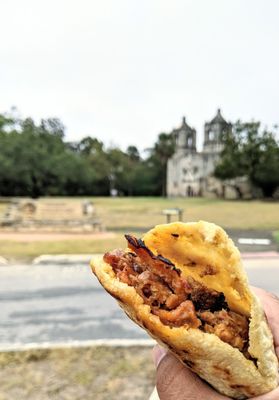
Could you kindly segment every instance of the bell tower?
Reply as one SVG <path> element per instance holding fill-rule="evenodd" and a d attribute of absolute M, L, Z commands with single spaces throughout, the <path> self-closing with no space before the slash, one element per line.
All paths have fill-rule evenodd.
<path fill-rule="evenodd" d="M 186 118 L 184 116 L 182 120 L 182 126 L 181 124 L 180 128 L 174 130 L 173 132 L 175 139 L 175 141 L 176 151 L 191 152 L 196 152 L 196 130 L 190 127 L 186 122 Z"/>
<path fill-rule="evenodd" d="M 231 132 L 232 128 L 232 124 L 226 121 L 221 114 L 221 110 L 219 108 L 216 115 L 210 122 L 206 122 L 204 126 L 204 138 L 203 151 L 206 153 L 218 153 L 222 150 L 223 146 L 222 139 L 224 134 Z"/>

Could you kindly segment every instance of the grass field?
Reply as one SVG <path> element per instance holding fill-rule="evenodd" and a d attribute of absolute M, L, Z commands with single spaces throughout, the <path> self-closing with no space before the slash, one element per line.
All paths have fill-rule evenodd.
<path fill-rule="evenodd" d="M 108 249 L 125 246 L 123 235 L 126 232 L 140 234 L 154 225 L 166 222 L 166 218 L 162 213 L 162 209 L 177 207 L 184 209 L 183 221 L 194 221 L 202 219 L 216 223 L 225 228 L 246 229 L 264 229 L 278 231 L 275 235 L 279 243 L 279 202 L 253 201 L 225 201 L 216 199 L 194 198 L 188 199 L 140 198 L 112 198 L 96 197 L 92 199 L 95 205 L 98 216 L 107 230 L 114 230 L 116 234 L 114 238 L 107 239 L 83 240 L 60 240 L 41 242 L 17 242 L 10 240 L 0 240 L 0 254 L 5 257 L 17 259 L 29 259 L 41 254 L 82 253 L 101 253 Z M 44 198 L 39 201 L 80 201 L 80 198 Z M 4 205 L 0 203 L 0 214 L 4 209 Z"/>
<path fill-rule="evenodd" d="M 11 260 L 17 260 L 28 261 L 42 254 L 86 254 L 103 253 L 109 249 L 125 247 L 125 240 L 122 234 L 118 233 L 115 237 L 116 238 L 91 240 L 72 240 L 50 241 L 21 242 L 10 240 L 0 240 L 0 255 Z"/>
<path fill-rule="evenodd" d="M 1 373 L 0 392 L 0 400 L 10 400 L 14 399 L 27 400 L 75 400 L 79 399 L 88 400 L 116 400 L 120 399 L 127 400 L 147 400 L 155 384 L 155 369 L 151 361 L 151 348 L 136 347 L 124 348 L 92 347 L 90 348 L 83 348 L 43 350 L 28 350 L 30 351 L 0 353 L 0 369 Z"/>
<path fill-rule="evenodd" d="M 201 219 L 216 223 L 226 228 L 251 229 L 269 229 L 274 230 L 279 229 L 279 202 L 273 202 L 254 200 L 256 201 L 226 201 L 217 199 L 197 198 L 185 198 L 171 199 L 152 197 L 115 198 L 105 197 L 92 197 L 97 212 L 104 224 L 108 229 L 113 228 L 124 229 L 127 227 L 144 228 L 165 222 L 165 216 L 161 214 L 163 209 L 177 207 L 184 209 L 184 221 L 195 221 Z M 63 202 L 70 201 L 80 201 L 82 198 L 63 198 L 44 198 L 39 201 L 59 201 Z M 6 205 L 0 202 L 0 217 L 6 206 Z"/>
<path fill-rule="evenodd" d="M 268 229 L 275 230 L 279 228 L 279 202 L 249 201 L 227 201 L 215 199 L 195 198 L 174 199 L 152 198 L 92 198 L 96 206 L 97 211 L 104 223 L 109 228 L 124 228 L 128 227 L 141 228 L 150 227 L 165 222 L 165 216 L 161 214 L 163 209 L 177 207 L 184 209 L 184 222 L 191 221 L 204 220 L 216 223 L 226 228 L 251 229 Z"/>

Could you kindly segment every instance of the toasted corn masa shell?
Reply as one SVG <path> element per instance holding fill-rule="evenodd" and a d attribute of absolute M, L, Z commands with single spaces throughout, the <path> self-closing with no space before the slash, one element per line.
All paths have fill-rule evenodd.
<path fill-rule="evenodd" d="M 196 373 L 221 393 L 232 398 L 241 399 L 250 398 L 270 391 L 276 388 L 278 384 L 278 361 L 274 351 L 273 338 L 268 326 L 260 301 L 251 291 L 248 285 L 247 277 L 242 265 L 239 252 L 223 229 L 214 224 L 202 221 L 195 223 L 185 223 L 177 222 L 157 226 L 145 234 L 143 238 L 146 246 L 156 255 L 160 254 L 172 261 L 181 271 L 183 277 L 190 275 L 210 288 L 223 292 L 225 296 L 230 309 L 248 317 L 250 321 L 249 328 L 249 353 L 257 361 L 249 360 L 237 349 L 219 339 L 216 335 L 203 332 L 199 330 L 185 327 L 171 327 L 163 324 L 157 316 L 151 313 L 150 306 L 145 304 L 141 296 L 136 292 L 135 288 L 118 280 L 111 266 L 103 261 L 101 257 L 92 258 L 91 266 L 94 273 L 107 292 L 111 294 L 117 301 L 126 314 L 160 344 L 166 347 L 186 366 Z"/>

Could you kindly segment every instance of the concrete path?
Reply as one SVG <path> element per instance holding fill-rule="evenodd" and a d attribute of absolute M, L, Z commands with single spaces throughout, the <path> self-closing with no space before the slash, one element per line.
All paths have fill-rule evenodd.
<path fill-rule="evenodd" d="M 112 339 L 125 338 L 129 339 L 138 338 L 147 338 L 146 333 L 129 320 L 115 302 L 100 286 L 87 265 L 70 265 L 66 266 L 58 265 L 33 265 L 27 266 L 0 266 L 0 347 L 30 343 L 56 342 L 65 342 L 75 340 Z M 250 279 L 251 284 L 262 287 L 275 293 L 279 294 L 279 256 L 273 252 L 269 257 L 244 258 L 244 262 Z"/>

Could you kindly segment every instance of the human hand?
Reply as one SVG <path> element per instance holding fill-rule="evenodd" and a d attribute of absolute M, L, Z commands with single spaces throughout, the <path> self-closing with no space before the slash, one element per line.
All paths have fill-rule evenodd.
<path fill-rule="evenodd" d="M 157 389 L 160 400 L 225 400 L 229 398 L 218 393 L 203 381 L 189 369 L 184 367 L 181 362 L 176 359 L 172 354 L 159 346 L 155 346 L 153 353 L 154 361 L 157 367 Z M 261 300 L 266 314 L 269 325 L 274 337 L 275 351 L 279 359 L 279 298 L 272 294 L 262 289 L 252 287 L 252 289 Z M 278 388 L 266 394 L 252 398 L 255 400 L 279 400 L 279 386 Z"/>

